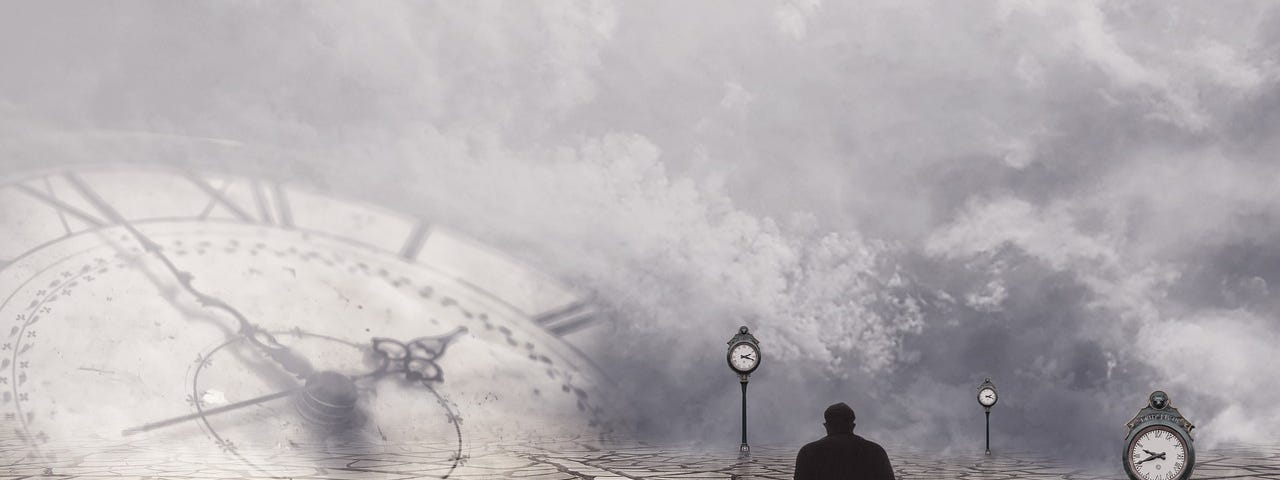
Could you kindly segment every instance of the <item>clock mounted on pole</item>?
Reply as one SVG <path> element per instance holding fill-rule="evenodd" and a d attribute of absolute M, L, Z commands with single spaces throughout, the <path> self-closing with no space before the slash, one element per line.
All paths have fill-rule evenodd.
<path fill-rule="evenodd" d="M 990 415 L 991 407 L 997 403 L 998 399 L 998 394 L 995 386 L 990 378 L 986 378 L 982 384 L 978 386 L 978 394 L 977 399 L 979 403 L 984 409 L 986 417 L 986 447 L 985 454 L 990 456 Z"/>
<path fill-rule="evenodd" d="M 727 361 L 732 370 L 738 374 L 742 391 L 742 439 L 740 447 L 740 458 L 749 456 L 749 448 L 746 431 L 746 391 L 749 375 L 758 368 L 761 358 L 758 340 L 750 334 L 747 326 L 741 326 L 737 334 L 728 341 Z"/>

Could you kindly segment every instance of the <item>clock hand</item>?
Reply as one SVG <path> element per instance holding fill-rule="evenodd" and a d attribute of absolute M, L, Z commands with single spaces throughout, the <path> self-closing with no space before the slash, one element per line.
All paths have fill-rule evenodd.
<path fill-rule="evenodd" d="M 250 399 L 195 413 L 149 423 L 136 427 L 126 429 L 121 432 L 122 436 L 129 436 L 203 417 L 226 412 L 258 404 L 295 394 L 301 388 L 295 388 Z"/>
<path fill-rule="evenodd" d="M 156 429 L 235 410 L 289 396 L 297 395 L 296 412 L 311 423 L 326 427 L 338 427 L 348 424 L 354 413 L 358 394 L 353 378 L 331 371 L 322 371 L 309 376 L 304 386 L 285 390 L 206 410 L 202 409 L 195 413 L 149 423 L 121 431 L 124 437 Z"/>
<path fill-rule="evenodd" d="M 372 371 L 354 378 L 371 378 L 375 380 L 391 374 L 404 373 L 406 379 L 426 385 L 430 383 L 443 381 L 443 373 L 436 360 L 442 356 L 451 342 L 459 336 L 468 332 L 467 327 L 459 327 L 450 333 L 433 337 L 421 337 L 411 340 L 406 344 L 393 339 L 376 337 L 372 339 L 372 352 L 379 365 Z"/>
<path fill-rule="evenodd" d="M 749 355 L 740 355 L 740 358 L 742 358 L 750 360 L 753 358 Z"/>
<path fill-rule="evenodd" d="M 314 373 L 314 369 L 304 357 L 296 354 L 280 343 L 266 331 L 249 322 L 243 314 L 220 299 L 200 292 L 191 284 L 195 277 L 189 272 L 181 270 L 163 253 L 162 248 L 130 223 L 76 175 L 68 173 L 65 178 L 110 221 L 121 226 L 141 244 L 144 250 L 156 256 L 177 280 L 183 289 L 192 295 L 203 306 L 221 310 L 231 315 L 238 323 L 238 334 L 247 339 L 271 358 L 284 369 L 301 379 Z"/>

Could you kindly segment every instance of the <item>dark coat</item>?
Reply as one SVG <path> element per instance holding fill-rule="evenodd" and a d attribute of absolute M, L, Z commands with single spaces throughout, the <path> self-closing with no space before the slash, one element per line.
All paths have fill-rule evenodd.
<path fill-rule="evenodd" d="M 850 432 L 848 433 L 832 433 L 801 448 L 797 456 L 794 476 L 794 480 L 895 480 L 892 468 L 885 450 L 879 445 Z"/>

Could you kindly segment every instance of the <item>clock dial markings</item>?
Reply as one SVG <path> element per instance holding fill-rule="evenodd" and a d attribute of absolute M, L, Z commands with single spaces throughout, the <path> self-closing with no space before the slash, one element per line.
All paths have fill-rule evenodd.
<path fill-rule="evenodd" d="M 253 217 L 233 202 L 227 198 L 226 191 L 232 182 L 229 180 L 225 180 L 221 188 L 216 188 L 209 184 L 207 180 L 194 172 L 186 171 L 182 174 L 198 188 L 210 197 L 209 203 L 205 206 L 198 218 L 206 218 L 212 210 L 214 206 L 220 205 L 232 213 L 238 219 L 242 221 L 249 222 L 254 221 Z"/>
<path fill-rule="evenodd" d="M 405 296 L 398 303 L 411 299 L 415 302 L 439 304 L 443 309 L 425 307 L 430 311 L 454 312 L 439 316 L 439 323 L 434 313 L 430 317 L 396 321 L 398 325 L 415 320 L 419 325 L 439 325 L 441 332 L 451 327 L 457 328 L 466 324 L 474 328 L 465 331 L 465 337 L 459 334 L 457 338 L 476 338 L 482 342 L 464 342 L 467 345 L 482 344 L 495 352 L 506 352 L 502 349 L 520 349 L 517 360 L 514 355 L 509 357 L 497 356 L 499 362 L 495 372 L 512 369 L 500 366 L 513 360 L 533 362 L 539 369 L 546 369 L 556 385 L 562 385 L 570 407 L 576 403 L 579 410 L 590 411 L 593 425 L 600 409 L 584 387 L 589 388 L 593 381 L 590 374 L 584 376 L 571 359 L 566 364 L 560 356 L 573 353 L 571 347 L 566 350 L 555 350 L 543 354 L 542 346 L 547 339 L 553 339 L 548 333 L 564 334 L 581 326 L 575 323 L 588 316 L 583 314 L 591 310 L 588 308 L 569 316 L 555 317 L 547 326 L 535 328 L 533 323 L 524 323 L 531 317 L 521 312 L 535 312 L 545 308 L 544 305 L 566 304 L 556 296 L 558 285 L 551 286 L 552 290 L 543 289 L 528 293 L 529 299 L 519 295 L 526 295 L 519 288 L 509 288 L 512 285 L 524 284 L 523 277 L 520 282 L 491 284 L 492 279 L 500 280 L 514 271 L 525 268 L 500 258 L 499 262 L 491 264 L 494 268 L 487 270 L 482 267 L 484 274 L 478 276 L 469 273 L 476 270 L 466 263 L 453 265 L 457 269 L 448 269 L 464 278 L 450 278 L 449 274 L 442 275 L 440 270 L 435 270 L 432 260 L 436 257 L 420 255 L 429 243 L 425 226 L 408 220 L 404 223 L 404 231 L 407 235 L 382 235 L 389 242 L 372 244 L 362 238 L 359 239 L 346 235 L 343 231 L 319 231 L 312 225 L 312 217 L 328 212 L 311 203 L 304 197 L 302 203 L 294 203 L 292 187 L 283 187 L 278 184 L 258 183 L 255 187 L 249 187 L 250 181 L 227 179 L 213 176 L 202 178 L 203 188 L 200 184 L 192 186 L 191 182 L 182 182 L 182 172 L 169 171 L 168 174 L 173 180 L 178 180 L 185 192 L 178 192 L 186 202 L 180 205 L 170 205 L 170 211 L 184 205 L 185 213 L 175 216 L 156 216 L 151 210 L 145 210 L 147 202 L 153 201 L 153 197 L 132 197 L 123 193 L 123 181 L 131 177 L 123 175 L 111 177 L 116 182 L 106 185 L 100 183 L 106 176 L 100 177 L 96 173 L 80 176 L 76 174 L 59 174 L 43 178 L 47 182 L 52 179 L 56 188 L 45 191 L 43 197 L 29 193 L 21 186 L 9 190 L 13 195 L 27 199 L 30 203 L 40 202 L 53 206 L 54 212 L 60 214 L 57 221 L 52 215 L 47 217 L 50 224 L 62 224 L 64 219 L 69 223 L 58 228 L 62 233 L 77 230 L 77 225 L 70 222 L 83 222 L 93 227 L 123 227 L 149 253 L 156 253 L 155 257 L 166 264 L 183 285 L 175 285 L 167 281 L 170 291 L 188 291 L 203 307 L 217 307 L 219 302 L 225 307 L 229 303 L 250 307 L 245 312 L 262 321 L 258 325 L 250 324 L 255 330 L 272 329 L 271 332 L 278 336 L 282 330 L 280 322 L 290 322 L 289 317 L 268 318 L 260 315 L 261 304 L 245 302 L 243 294 L 237 292 L 244 291 L 268 292 L 261 302 L 266 303 L 266 298 L 288 300 L 305 291 L 294 291 L 292 286 L 278 292 L 267 289 L 248 287 L 235 283 L 238 280 L 227 275 L 208 275 L 208 268 L 227 269 L 219 265 L 224 262 L 222 255 L 243 255 L 246 260 L 251 258 L 248 252 L 253 240 L 244 243 L 242 247 L 220 246 L 217 242 L 207 246 L 208 242 L 200 243 L 190 239 L 193 233 L 216 227 L 217 229 L 223 228 L 222 221 L 238 222 L 240 226 L 248 223 L 298 227 L 299 232 L 282 246 L 263 247 L 259 251 L 283 255 L 263 255 L 252 260 L 260 263 L 248 263 L 270 275 L 267 266 L 260 262 L 292 261 L 294 265 L 287 265 L 286 270 L 296 269 L 291 277 L 281 279 L 277 273 L 272 278 L 277 278 L 276 285 L 290 285 L 294 281 L 305 282 L 312 270 L 311 266 L 305 268 L 297 263 L 331 267 L 339 271 L 358 263 L 355 259 L 366 260 L 377 257 L 388 264 L 380 266 L 377 262 L 368 262 L 369 266 L 352 271 L 369 279 L 383 283 L 401 291 Z M 467 395 L 479 388 L 502 388 L 508 386 L 504 382 L 526 381 L 518 376 L 507 377 L 508 373 L 499 373 L 498 378 L 467 364 L 468 362 L 457 362 L 456 360 L 449 364 L 414 363 L 412 369 L 420 380 L 443 380 L 442 369 L 451 371 L 448 384 L 440 392 L 426 385 L 425 387 L 449 413 L 444 414 L 449 426 L 458 435 L 458 445 L 461 446 L 462 416 L 448 406 L 453 404 L 450 399 L 456 399 L 459 403 L 469 402 Z M 47 400 L 56 396 L 61 404 L 74 403 L 62 400 L 71 400 L 71 397 L 64 394 L 77 388 L 70 381 L 50 378 L 37 383 L 25 378 L 21 380 L 24 389 L 32 385 L 48 384 L 51 379 L 57 388 L 42 393 L 42 398 L 33 394 L 29 400 L 24 397 L 14 396 L 12 390 L 8 392 L 11 403 L 23 402 L 29 406 L 35 406 L 39 414 L 35 424 L 30 424 L 21 434 L 35 443 L 45 438 L 40 428 L 47 428 L 50 425 L 58 426 L 58 422 L 50 416 L 55 413 L 66 414 L 65 406 L 56 406 Z M 268 411 L 278 411 L 278 408 L 267 409 L 263 407 L 242 408 L 239 413 L 217 410 L 229 404 L 212 400 L 205 402 L 206 398 L 220 397 L 212 394 L 213 389 L 227 391 L 215 385 L 194 389 L 188 397 L 190 403 L 184 401 L 180 393 L 175 400 L 179 406 L 203 408 L 206 412 L 219 411 L 216 425 L 237 427 L 247 419 L 254 418 L 253 415 L 266 415 Z M 102 385 L 123 384 L 136 381 L 136 385 L 160 385 L 153 379 L 159 377 L 140 376 L 127 367 L 117 379 L 106 379 L 101 373 L 78 367 L 82 365 L 106 371 L 120 370 L 124 365 L 110 362 L 100 363 L 105 367 L 100 369 L 98 363 L 91 364 L 80 363 L 63 366 L 72 370 L 80 370 L 85 372 L 76 377 L 76 381 L 100 382 Z M 364 313 L 350 312 L 361 316 L 361 322 L 369 322 L 368 325 L 375 328 L 371 335 L 380 333 L 377 326 L 381 324 L 382 313 L 374 314 L 383 310 L 370 307 L 371 298 L 368 293 L 361 293 L 362 289 L 353 290 L 345 286 L 337 290 L 339 296 L 345 295 L 354 308 L 357 303 L 366 306 Z M 52 240 L 35 248 L 40 251 L 62 251 L 68 250 L 62 246 L 64 243 L 94 241 L 118 242 L 119 240 L 129 240 L 118 231 L 112 235 L 114 228 L 104 230 L 104 235 L 74 235 L 64 240 L 46 236 Z M 404 441 L 404 425 L 397 425 L 395 418 L 379 418 L 375 429 L 369 429 L 374 438 L 389 439 L 391 442 Z M 302 242 L 308 242 L 308 233 L 312 239 L 321 239 L 329 243 L 340 242 L 340 250 L 326 250 L 343 252 L 341 255 L 331 256 L 302 248 Z M 508 404 L 505 411 L 522 418 L 537 418 L 534 412 L 555 410 L 541 410 L 540 408 L 530 406 L 525 413 L 515 413 L 526 410 L 517 397 L 504 395 L 503 402 Z M 251 439 L 233 431 L 229 437 L 218 438 L 217 444 L 232 453 L 244 450 Z M 120 302 L 120 297 L 129 300 L 123 286 L 95 290 L 97 302 L 111 302 L 111 296 L 117 296 L 117 304 L 133 304 L 137 300 Z M 277 229 L 248 229 L 247 227 L 238 227 L 241 237 L 283 238 Z M 559 394 L 534 380 L 530 388 L 537 396 L 537 404 L 557 397 Z M 220 369 L 236 369 L 245 372 L 246 365 L 238 365 L 247 359 L 226 357 L 215 360 Z M 172 247 L 173 231 L 165 230 L 169 225 L 188 225 L 186 233 L 176 234 L 187 239 L 187 245 Z M 133 275 L 133 293 L 139 291 L 137 287 L 138 274 L 147 274 L 144 263 L 135 263 L 139 270 L 121 269 L 122 275 Z M 45 357 L 53 358 L 47 345 L 31 351 L 31 344 L 20 342 L 14 345 L 14 350 L 42 352 Z M 211 286 L 220 287 L 208 291 L 219 296 L 212 297 L 199 290 L 187 290 L 193 277 L 192 273 L 200 275 L 200 290 L 207 290 Z M 290 347 L 296 341 L 291 337 L 280 336 L 278 339 L 266 334 L 256 336 L 260 342 L 282 341 Z M 228 394 L 224 397 L 232 402 L 243 402 L 253 397 L 252 392 L 241 389 L 237 395 Z M 140 333 L 150 331 L 151 318 L 140 318 L 135 320 L 121 320 L 138 323 Z M 513 272 L 534 282 L 544 281 L 538 272 Z M 68 312 L 54 318 L 67 324 L 71 329 L 75 318 Z M 0 367 L 0 377 L 5 377 L 9 385 L 0 385 L 0 390 L 15 383 L 4 367 Z M 298 318 L 306 318 L 315 314 L 306 312 L 306 304 L 312 301 L 301 302 Z M 153 255 L 141 254 L 141 250 L 131 245 L 124 252 L 135 252 L 143 259 Z M 44 253 L 30 257 L 37 264 L 50 256 Z M 181 271 L 169 261 L 169 255 L 182 262 Z M 471 357 L 481 352 L 474 347 L 463 347 Z M 353 287 L 371 282 L 350 284 L 349 279 L 333 285 L 350 285 Z M 372 211 L 377 221 L 385 221 L 382 217 L 386 214 L 378 211 Z M 414 230 L 420 227 L 424 231 L 421 239 L 415 239 Z M 178 431 L 180 435 L 186 435 L 182 429 L 166 429 L 166 436 Z M 495 251 L 476 254 L 477 257 L 493 257 Z M 401 332 L 387 335 L 395 338 L 410 338 Z M 393 311 L 401 307 L 387 308 L 387 318 L 393 318 Z M 517 296 L 514 300 L 507 297 L 507 290 L 514 290 Z M 119 425 L 112 432 L 117 434 L 130 425 Z M 248 199 L 254 193 L 263 200 L 259 203 Z M 325 328 L 342 328 L 339 323 L 327 323 Z M 454 375 L 455 368 L 464 367 L 469 371 Z M 188 304 L 188 308 L 198 310 L 189 299 L 180 303 Z M 424 271 L 433 276 L 433 281 L 424 281 Z M 210 359 L 202 359 L 200 366 L 211 366 Z M 256 203 L 263 215 L 260 217 L 253 212 Z M 431 362 L 438 362 L 439 354 L 429 355 Z M 15 411 L 6 412 L 6 415 L 12 415 L 14 420 L 20 415 Z M 0 226 L 8 227 L 5 217 L 0 217 Z M 17 335 L 34 334 L 34 327 Z M 161 417 L 171 410 L 157 409 Z M 454 460 L 464 459 L 460 453 L 453 454 Z M 3 323 L 0 323 L 0 334 L 6 333 Z M 502 386 L 483 386 L 496 381 Z M 112 283 L 125 279 L 123 277 L 113 277 Z M 179 322 L 167 326 L 183 328 Z M 83 308 L 89 308 L 92 305 L 81 301 Z M 33 418 L 30 411 L 20 416 Z M 22 186 L 34 191 L 42 192 L 28 185 Z M 526 306 L 537 306 L 542 308 L 523 309 Z M 496 315 L 493 322 L 486 313 Z M 588 416 L 578 415 L 586 423 Z M 26 353 L 20 355 L 23 361 L 27 360 Z M 424 264 L 425 269 L 410 264 Z M 447 343 L 449 350 L 454 348 L 453 343 Z M 238 340 L 248 348 L 249 342 Z M 156 326 L 167 320 L 156 320 Z M 0 363 L 8 359 L 13 364 L 12 358 L 0 359 Z M 41 321 L 47 325 L 50 320 L 47 318 Z M 249 459 L 257 458 L 256 454 L 250 454 Z M 112 247 L 111 243 L 103 245 L 103 248 Z M 300 247 L 296 251 L 290 251 L 294 246 Z M 207 327 L 200 331 L 211 333 Z M 448 397 L 442 396 L 441 392 L 448 392 Z M 388 377 L 387 382 L 399 375 Z M 166 247 L 161 250 L 159 241 Z M 14 275 L 13 270 L 8 270 L 9 275 Z M 257 379 L 255 385 L 264 383 Z M 547 383 L 545 376 L 540 383 Z M 403 260 L 410 260 L 409 264 L 404 264 Z M 420 405 L 411 410 L 420 410 Z M 259 217 L 267 221 L 256 221 Z M 49 311 L 41 315 L 48 317 Z M 174 290 L 173 287 L 181 287 L 180 290 Z M 103 193 L 95 195 L 99 189 Z M 514 350 L 504 354 L 514 354 Z M 151 269 L 157 272 L 164 269 Z M 183 221 L 189 217 L 192 221 Z M 437 237 L 430 235 L 433 241 Z M 472 253 L 462 257 L 471 257 Z M 83 226 L 78 229 L 83 233 Z M 538 342 L 538 349 L 533 342 Z M 128 223 L 131 218 L 134 224 Z M 482 327 L 490 326 L 491 330 Z M 258 392 L 270 391 L 265 389 Z M 428 352 L 435 350 L 425 349 Z"/>
<path fill-rule="evenodd" d="M 598 320 L 593 309 L 587 309 L 571 317 L 567 318 L 547 327 L 549 332 L 560 337 L 585 329 L 596 324 Z"/>
<path fill-rule="evenodd" d="M 425 222 L 418 220 L 414 225 L 409 235 L 402 246 L 399 251 L 399 256 L 404 259 L 409 260 L 415 260 L 430 234 L 429 225 Z"/>
<path fill-rule="evenodd" d="M 64 176 L 79 192 L 105 216 L 114 223 L 123 227 L 141 244 L 145 250 L 160 259 L 184 290 L 193 296 L 203 306 L 224 311 L 232 316 L 238 322 L 238 333 L 260 349 L 285 370 L 302 379 L 313 372 L 308 360 L 298 355 L 282 345 L 270 334 L 254 325 L 238 310 L 219 298 L 208 295 L 198 290 L 192 285 L 194 275 L 177 267 L 168 256 L 164 254 L 160 246 L 137 229 L 77 176 L 73 173 L 68 172 Z"/>
<path fill-rule="evenodd" d="M 294 227 L 293 215 L 291 210 L 289 201 L 281 184 L 277 182 L 270 182 L 269 188 L 275 199 L 274 203 L 276 207 L 275 211 L 277 220 L 279 225 L 288 228 Z"/>
<path fill-rule="evenodd" d="M 285 228 L 291 228 L 295 226 L 290 202 L 282 185 L 277 182 L 265 180 L 254 179 L 248 181 L 249 192 L 256 208 L 259 220 L 263 224 L 273 225 Z"/>
<path fill-rule="evenodd" d="M 1143 479 L 1152 480 L 1168 480 L 1180 476 L 1185 470 L 1186 446 L 1181 437 L 1166 427 L 1157 425 L 1143 430 L 1136 435 L 1131 445 L 1128 458 L 1134 474 Z M 1169 459 L 1168 454 L 1170 451 L 1174 452 L 1174 459 Z"/>

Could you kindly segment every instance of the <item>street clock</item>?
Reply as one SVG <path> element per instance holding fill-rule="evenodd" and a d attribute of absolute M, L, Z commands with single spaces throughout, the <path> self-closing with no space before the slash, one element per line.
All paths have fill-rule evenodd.
<path fill-rule="evenodd" d="M 761 358 L 758 340 L 750 334 L 747 326 L 741 326 L 737 334 L 728 341 L 727 361 L 730 367 L 739 376 L 742 392 L 742 439 L 739 451 L 741 457 L 748 457 L 750 448 L 747 442 L 746 425 L 746 391 L 749 375 L 759 367 Z"/>
<path fill-rule="evenodd" d="M 1185 480 L 1190 478 L 1194 465 L 1194 446 L 1190 432 L 1195 427 L 1174 408 L 1168 395 L 1162 391 L 1155 391 L 1149 397 L 1148 406 L 1140 410 L 1125 426 L 1130 430 L 1124 443 L 1123 462 L 1125 471 L 1131 480 Z"/>
<path fill-rule="evenodd" d="M 990 415 L 991 407 L 995 405 L 998 401 L 998 393 L 995 385 L 990 378 L 986 378 L 983 383 L 978 386 L 977 400 L 984 409 L 986 418 L 986 447 L 985 454 L 990 456 Z"/>

